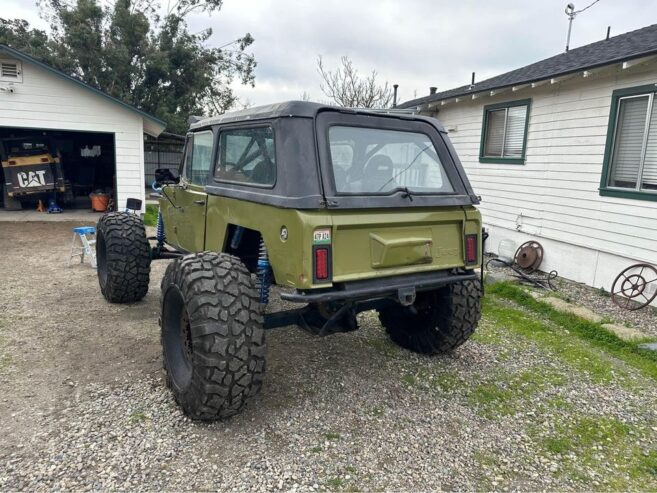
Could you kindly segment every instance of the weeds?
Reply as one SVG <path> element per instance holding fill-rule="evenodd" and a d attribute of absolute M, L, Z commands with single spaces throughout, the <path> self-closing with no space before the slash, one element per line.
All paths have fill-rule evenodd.
<path fill-rule="evenodd" d="M 639 349 L 638 344 L 645 341 L 624 341 L 612 332 L 604 328 L 600 324 L 588 321 L 569 313 L 564 313 L 554 309 L 546 303 L 536 300 L 521 289 L 508 283 L 499 283 L 489 287 L 488 293 L 493 294 L 516 303 L 543 317 L 556 325 L 564 328 L 579 338 L 617 358 L 655 380 L 657 380 L 657 353 Z M 544 325 L 526 317 L 532 324 L 532 330 L 540 330 L 544 335 L 550 332 Z M 522 318 L 521 314 L 517 311 L 516 318 Z"/>
<path fill-rule="evenodd" d="M 143 219 L 144 224 L 147 226 L 156 226 L 157 222 L 158 210 L 158 206 L 153 204 L 147 204 L 145 213 Z"/>

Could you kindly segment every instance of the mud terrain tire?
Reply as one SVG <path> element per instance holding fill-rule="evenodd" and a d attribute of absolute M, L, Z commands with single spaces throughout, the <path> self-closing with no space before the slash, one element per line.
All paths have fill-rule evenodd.
<path fill-rule="evenodd" d="M 202 252 L 177 259 L 168 266 L 162 282 L 161 309 L 161 338 L 167 382 L 176 400 L 187 415 L 194 419 L 209 421 L 228 418 L 238 413 L 261 389 L 265 370 L 266 344 L 259 298 L 253 279 L 244 264 L 236 257 L 223 253 Z"/>
<path fill-rule="evenodd" d="M 479 280 L 474 280 L 453 284 L 437 290 L 418 293 L 414 306 L 417 313 L 406 307 L 399 305 L 391 305 L 379 311 L 379 319 L 391 339 L 400 346 L 415 352 L 425 354 L 447 353 L 462 345 L 474 332 L 480 319 L 481 311 L 481 284 Z"/>
<path fill-rule="evenodd" d="M 143 222 L 140 217 L 134 214 L 122 212 L 111 212 L 102 216 L 97 224 L 96 247 L 97 271 L 101 291 L 106 300 L 112 303 L 129 303 L 141 300 L 148 293 L 150 270 L 150 248 Z"/>

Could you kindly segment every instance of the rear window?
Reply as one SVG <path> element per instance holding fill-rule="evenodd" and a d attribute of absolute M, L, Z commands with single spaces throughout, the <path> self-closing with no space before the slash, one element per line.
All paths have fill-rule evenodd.
<path fill-rule="evenodd" d="M 329 138 L 332 170 L 337 193 L 368 194 L 388 194 L 398 190 L 407 190 L 419 193 L 453 193 L 454 191 L 434 146 L 428 135 L 421 133 L 382 129 L 342 126 L 332 126 L 329 130 Z"/>

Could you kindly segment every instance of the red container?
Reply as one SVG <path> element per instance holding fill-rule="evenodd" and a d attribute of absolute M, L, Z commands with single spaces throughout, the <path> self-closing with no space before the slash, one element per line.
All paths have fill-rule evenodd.
<path fill-rule="evenodd" d="M 110 196 L 109 194 L 101 193 L 91 193 L 90 195 L 91 203 L 91 207 L 93 211 L 98 212 L 105 212 L 107 209 L 109 204 Z"/>

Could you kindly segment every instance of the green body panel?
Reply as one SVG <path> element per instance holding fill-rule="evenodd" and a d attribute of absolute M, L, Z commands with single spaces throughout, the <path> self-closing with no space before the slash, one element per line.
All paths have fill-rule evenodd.
<path fill-rule="evenodd" d="M 167 199 L 160 199 L 160 207 L 163 217 L 167 242 L 182 250 L 189 252 L 197 252 L 205 250 L 205 239 L 207 200 L 207 194 L 203 191 L 203 187 L 184 183 L 179 186 L 170 186 L 164 191 L 179 208 L 173 208 Z"/>
<path fill-rule="evenodd" d="M 425 208 L 336 210 L 324 209 L 308 211 L 282 208 L 219 196 L 204 194 L 194 187 L 169 186 L 165 191 L 183 210 L 175 210 L 166 199 L 160 199 L 168 244 L 190 252 L 205 250 L 223 251 L 226 245 L 228 228 L 231 224 L 259 231 L 263 237 L 277 284 L 302 289 L 329 287 L 334 282 L 343 282 L 456 268 L 465 266 L 464 238 L 466 234 L 479 234 L 479 247 L 478 258 L 481 259 L 481 215 L 474 207 L 443 207 Z M 331 283 L 313 284 L 313 252 L 314 232 L 319 229 L 330 230 L 333 274 Z M 287 240 L 281 236 L 282 227 L 287 229 Z M 327 244 L 326 240 L 318 240 L 315 244 Z M 199 200 L 206 202 L 202 206 L 193 202 Z"/>
<path fill-rule="evenodd" d="M 481 221 L 479 213 L 473 208 L 468 221 L 466 210 L 461 207 L 438 207 L 427 209 L 402 209 L 335 211 L 330 212 L 333 237 L 333 281 L 339 282 L 454 268 L 464 266 L 464 234 L 481 234 Z"/>

